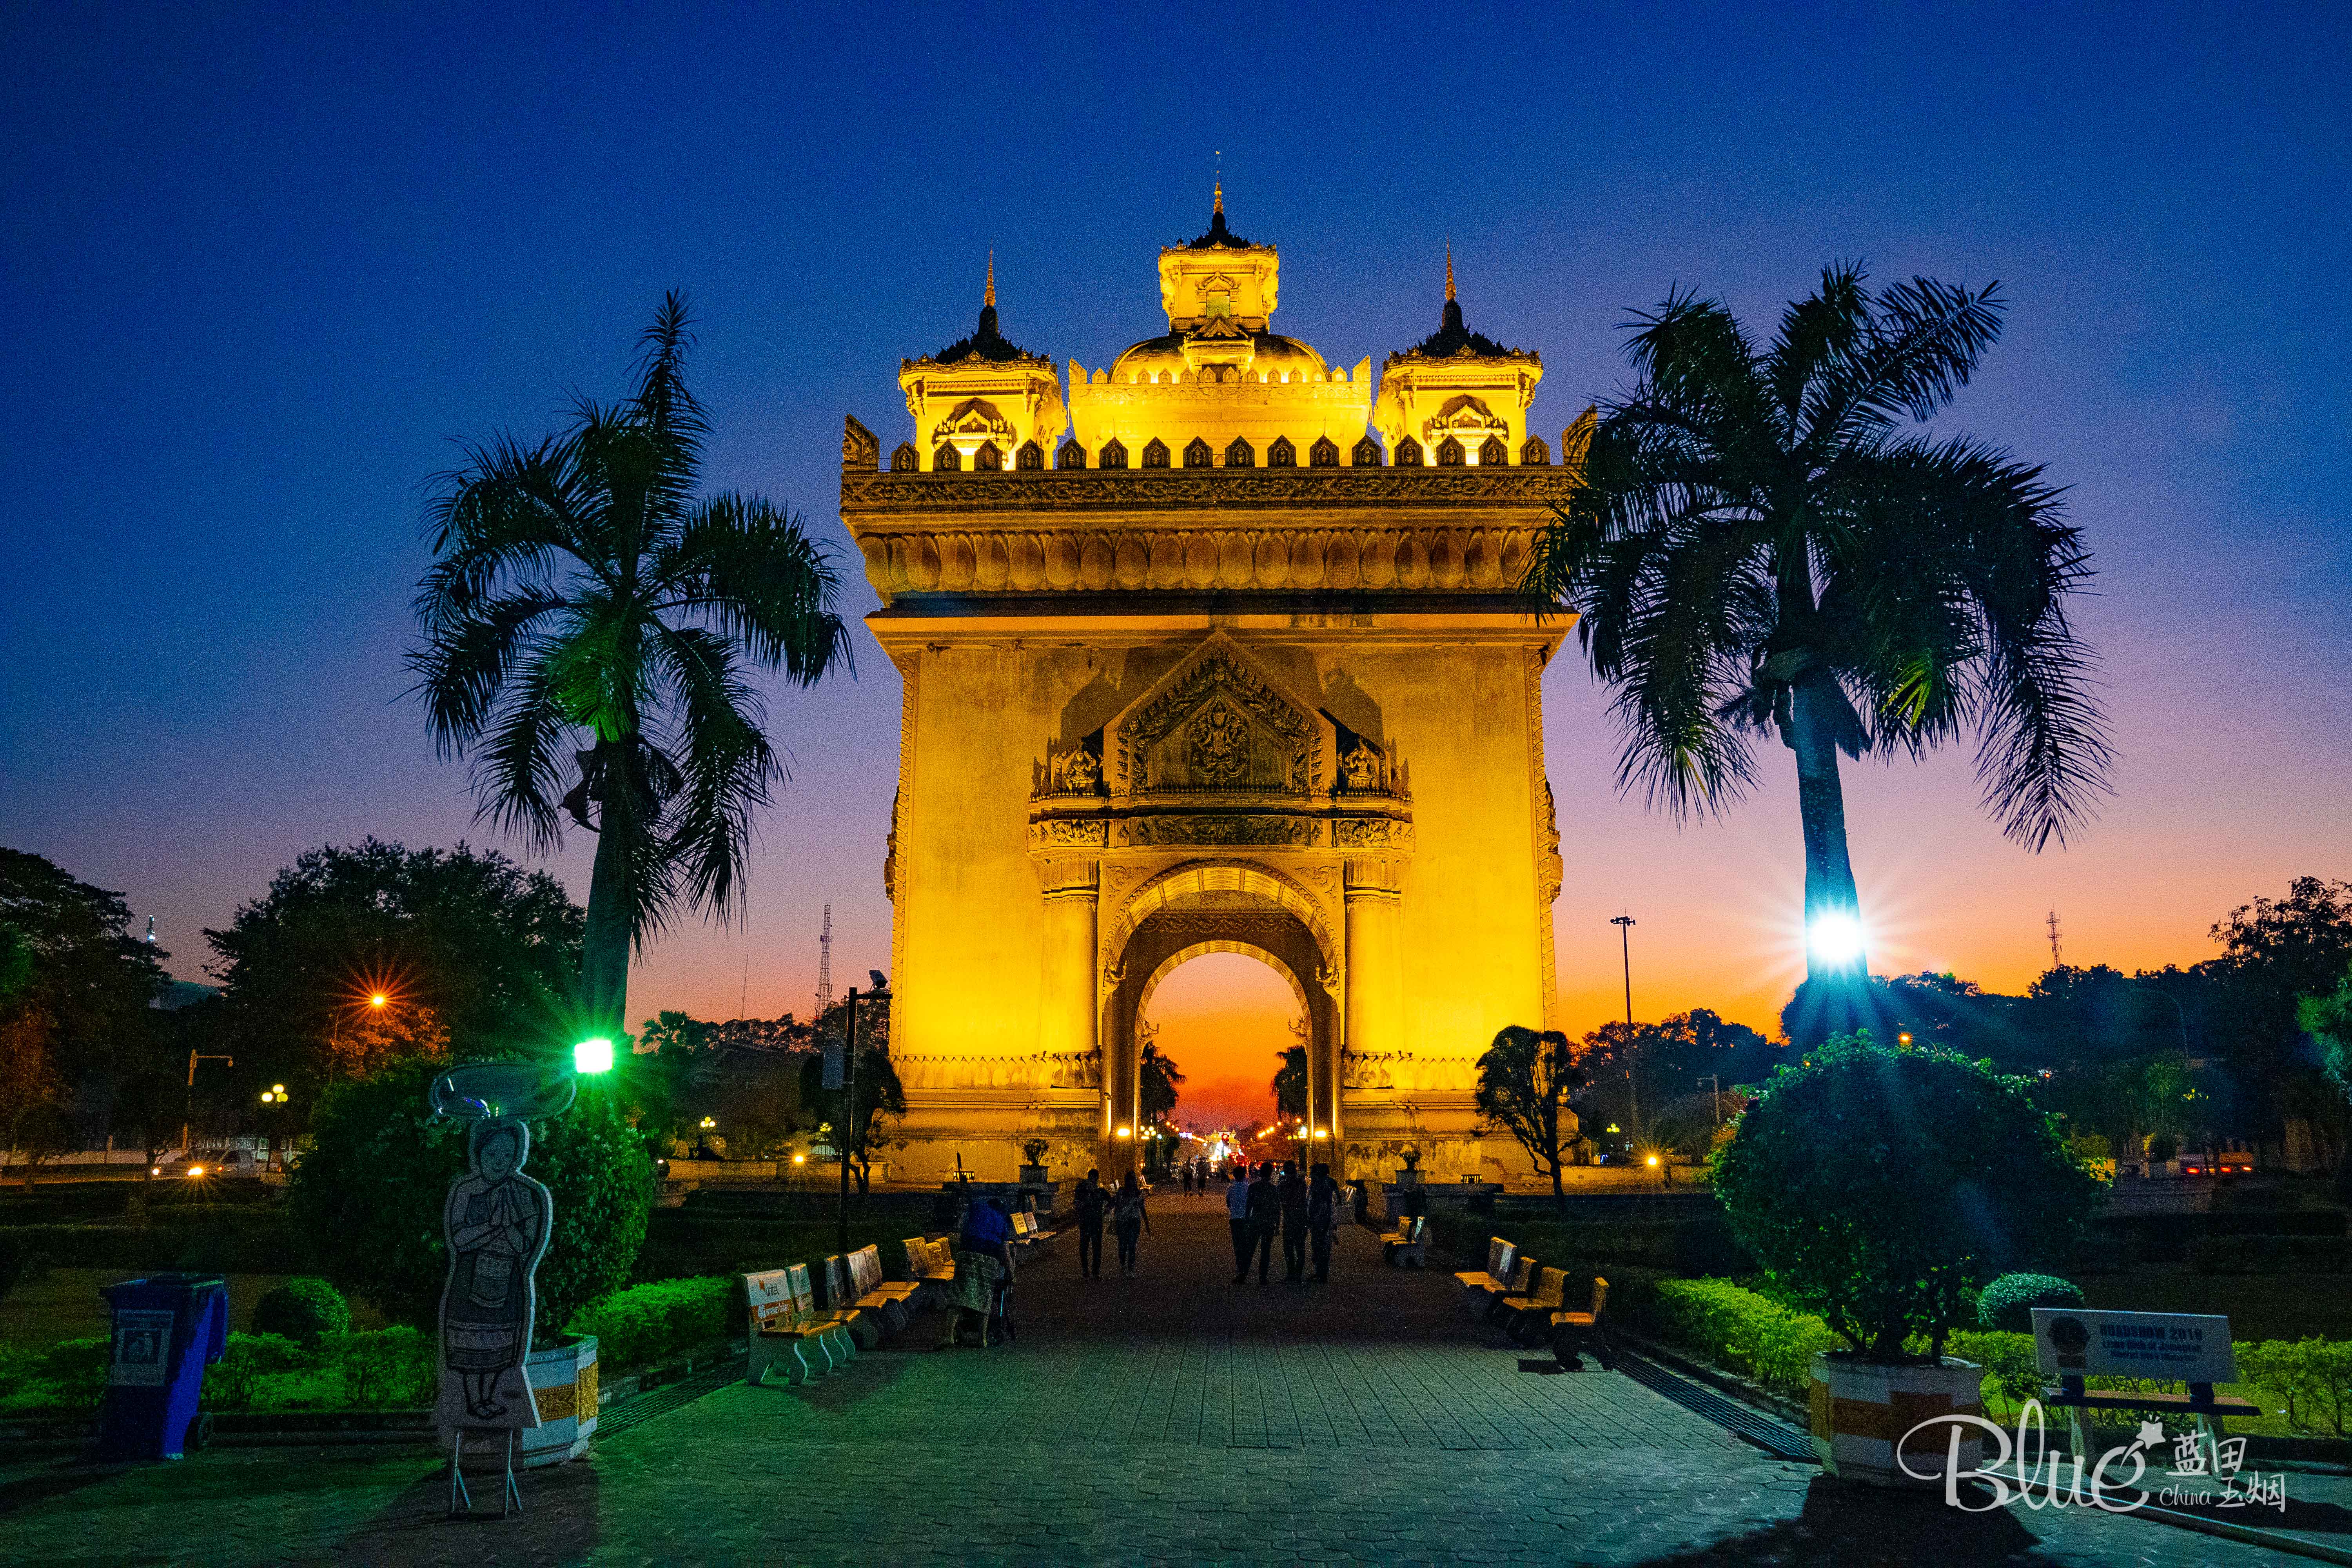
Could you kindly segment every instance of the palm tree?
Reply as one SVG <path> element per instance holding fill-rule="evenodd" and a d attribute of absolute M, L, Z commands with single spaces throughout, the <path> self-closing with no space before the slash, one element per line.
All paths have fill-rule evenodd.
<path fill-rule="evenodd" d="M 1915 427 L 1948 404 L 1997 336 L 2003 307 L 1997 283 L 1977 292 L 1923 278 L 1872 294 L 1859 267 L 1831 266 L 1815 295 L 1788 307 L 1772 343 L 1759 349 L 1721 302 L 1679 292 L 1629 323 L 1633 387 L 1580 421 L 1563 455 L 1583 479 L 1539 536 L 1519 586 L 1538 616 L 1570 609 L 1595 674 L 1610 685 L 1624 740 L 1618 777 L 1679 817 L 1723 810 L 1755 781 L 1754 741 L 1770 730 L 1795 753 L 1804 848 L 1809 979 L 1844 991 L 1868 973 L 1845 829 L 1839 758 L 1921 753 L 1973 731 L 1984 802 L 2012 838 L 2036 851 L 2082 827 L 2105 784 L 2110 752 L 2093 686 L 2094 656 L 2068 622 L 2066 596 L 2090 575 L 2089 554 L 2040 468 L 1967 437 L 1939 438 Z"/>
<path fill-rule="evenodd" d="M 829 551 L 808 537 L 803 520 L 751 495 L 696 496 L 707 420 L 681 375 L 691 338 L 686 300 L 671 291 L 642 338 L 635 395 L 615 407 L 579 399 L 566 431 L 527 447 L 507 437 L 467 447 L 464 466 L 439 478 L 425 531 L 436 557 L 415 599 L 424 642 L 408 656 L 440 754 L 469 756 L 479 812 L 543 852 L 561 845 L 565 817 L 597 834 L 577 1004 L 583 1029 L 620 1037 L 631 954 L 685 905 L 729 917 L 740 907 L 752 817 L 785 778 L 751 671 L 780 672 L 806 687 L 849 656 Z"/>

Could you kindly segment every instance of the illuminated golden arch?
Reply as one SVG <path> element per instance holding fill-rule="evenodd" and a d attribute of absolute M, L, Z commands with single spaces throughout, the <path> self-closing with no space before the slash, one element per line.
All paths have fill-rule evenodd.
<path fill-rule="evenodd" d="M 1124 902 L 1107 933 L 1104 949 L 1116 963 L 1142 921 L 1177 899 L 1212 893 L 1241 893 L 1296 916 L 1313 937 L 1326 969 L 1337 974 L 1340 948 L 1318 904 L 1297 881 L 1263 866 L 1246 861 L 1195 860 L 1170 868 L 1145 881 Z M 1325 976 L 1317 976 L 1318 984 L 1329 984 Z"/>
<path fill-rule="evenodd" d="M 1147 1014 L 1156 988 L 1169 974 L 1194 958 L 1217 953 L 1239 954 L 1256 960 L 1275 971 L 1290 985 L 1303 1015 L 1312 1016 L 1306 985 L 1289 965 L 1265 945 L 1243 940 L 1213 940 L 1188 946 L 1161 962 L 1142 984 L 1134 1011 L 1139 1019 Z"/>

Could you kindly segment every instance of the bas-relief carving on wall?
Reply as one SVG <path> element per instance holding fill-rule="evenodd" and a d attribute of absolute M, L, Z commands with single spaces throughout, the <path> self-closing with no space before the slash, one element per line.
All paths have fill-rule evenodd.
<path fill-rule="evenodd" d="M 1128 842 L 1138 847 L 1195 845 L 1210 847 L 1249 846 L 1308 847 L 1316 841 L 1316 823 L 1310 818 L 1283 816 L 1191 816 L 1139 817 L 1127 824 Z"/>
<path fill-rule="evenodd" d="M 933 1054 L 893 1054 L 892 1063 L 904 1087 L 912 1089 L 1100 1089 L 1101 1062 L 1099 1051 L 1038 1053 L 1012 1057 Z"/>
<path fill-rule="evenodd" d="M 1409 1050 L 1369 1053 L 1345 1051 L 1342 1057 L 1342 1087 L 1347 1089 L 1399 1092 L 1466 1092 L 1475 1089 L 1475 1064 L 1462 1058 L 1424 1058 Z"/>
<path fill-rule="evenodd" d="M 1317 722 L 1239 660 L 1220 648 L 1201 659 L 1135 715 L 1118 725 L 1118 775 L 1114 784 L 1130 793 L 1173 787 L 1255 788 L 1306 792 L 1321 767 L 1321 735 Z"/>

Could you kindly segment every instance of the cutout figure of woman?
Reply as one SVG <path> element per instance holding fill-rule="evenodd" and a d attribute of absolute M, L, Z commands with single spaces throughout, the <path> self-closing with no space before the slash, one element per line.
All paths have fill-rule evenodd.
<path fill-rule="evenodd" d="M 551 1233 L 552 1198 L 545 1185 L 520 1173 L 530 1147 L 527 1126 L 517 1119 L 478 1121 L 468 1131 L 468 1173 L 451 1183 L 445 1212 L 445 1232 L 452 1261 L 441 1309 L 444 1369 L 462 1380 L 464 1408 L 471 1421 L 501 1427 L 536 1426 L 536 1411 L 530 1408 L 527 1378 L 501 1397 L 500 1381 L 521 1368 L 530 1352 L 535 1306 L 534 1273 Z M 516 1398 L 527 1408 L 511 1410 L 507 1398 Z"/>

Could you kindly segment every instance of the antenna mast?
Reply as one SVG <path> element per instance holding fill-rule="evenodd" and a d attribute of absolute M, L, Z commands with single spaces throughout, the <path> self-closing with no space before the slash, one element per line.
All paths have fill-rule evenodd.
<path fill-rule="evenodd" d="M 2060 918 L 2053 909 L 2048 913 L 2045 922 L 2053 969 L 2063 967 L 2062 953 L 2062 936 Z"/>
<path fill-rule="evenodd" d="M 824 906 L 823 926 L 820 940 L 820 963 L 815 997 L 815 1017 L 820 1020 L 833 1004 L 833 990 L 830 971 L 831 926 L 830 903 Z"/>

